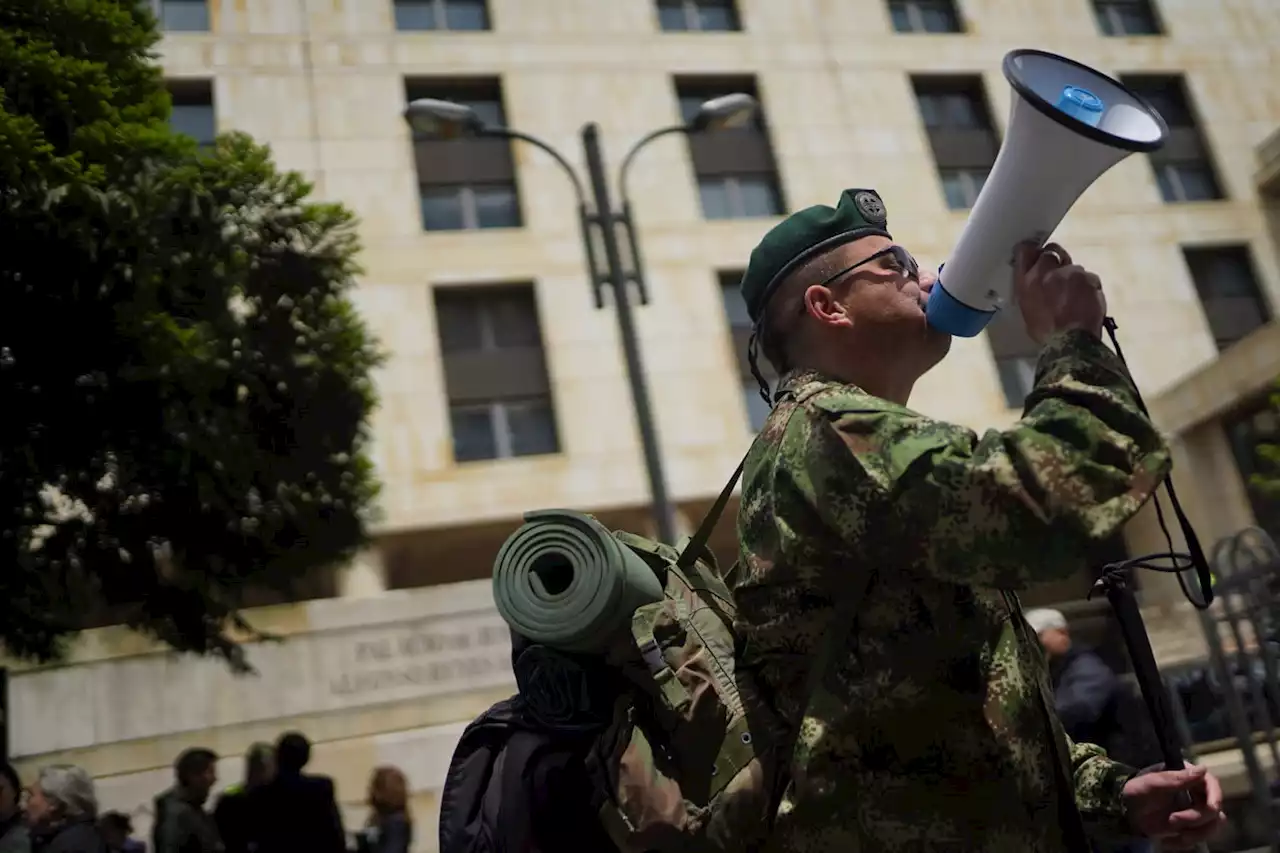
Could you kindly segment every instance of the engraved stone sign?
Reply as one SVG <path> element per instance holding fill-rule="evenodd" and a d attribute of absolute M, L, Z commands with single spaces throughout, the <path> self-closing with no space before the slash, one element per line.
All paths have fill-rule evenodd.
<path fill-rule="evenodd" d="M 325 686 L 325 704 L 331 707 L 347 707 L 496 686 L 512 681 L 508 627 L 492 609 L 481 613 L 456 614 L 329 635 L 322 638 L 317 667 Z"/>

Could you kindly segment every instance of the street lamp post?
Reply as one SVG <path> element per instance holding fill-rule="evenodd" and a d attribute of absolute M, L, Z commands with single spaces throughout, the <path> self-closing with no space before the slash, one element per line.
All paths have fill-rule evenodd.
<path fill-rule="evenodd" d="M 758 103 L 749 95 L 737 93 L 707 100 L 690 123 L 660 128 L 644 136 L 631 147 L 621 162 L 618 183 L 622 206 L 615 211 L 610 195 L 597 123 L 586 123 L 580 131 L 591 194 L 590 203 L 578 173 L 565 157 L 544 140 L 511 128 L 485 126 L 471 107 L 437 99 L 414 99 L 403 114 L 413 133 L 428 137 L 453 138 L 464 135 L 506 138 L 526 142 L 546 152 L 568 176 L 577 196 L 579 224 L 597 308 L 603 308 L 603 286 L 610 286 L 613 292 L 621 341 L 651 495 L 652 510 L 659 540 L 674 545 L 676 536 L 675 511 L 667 487 L 628 286 L 634 281 L 643 305 L 649 300 L 640 264 L 639 244 L 627 190 L 627 173 L 639 150 L 662 136 L 742 127 L 754 116 Z M 633 268 L 628 274 L 623 261 L 617 229 L 626 230 Z M 598 267 L 592 229 L 599 228 L 606 267 L 602 273 Z"/>

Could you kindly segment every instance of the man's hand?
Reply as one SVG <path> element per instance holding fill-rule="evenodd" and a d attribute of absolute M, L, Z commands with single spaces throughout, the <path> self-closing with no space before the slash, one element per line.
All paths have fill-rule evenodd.
<path fill-rule="evenodd" d="M 1227 818 L 1221 810 L 1222 793 L 1219 781 L 1202 767 L 1189 766 L 1179 771 L 1159 771 L 1136 776 L 1126 783 L 1122 793 L 1131 826 L 1136 834 L 1158 840 L 1163 850 L 1187 850 L 1215 835 Z"/>
<path fill-rule="evenodd" d="M 1073 263 L 1066 250 L 1052 242 L 1042 249 L 1033 244 L 1019 245 L 1015 257 L 1015 294 L 1029 335 L 1036 344 L 1042 345 L 1055 334 L 1075 329 L 1084 330 L 1100 338 L 1106 311 L 1106 303 L 1099 276 Z"/>

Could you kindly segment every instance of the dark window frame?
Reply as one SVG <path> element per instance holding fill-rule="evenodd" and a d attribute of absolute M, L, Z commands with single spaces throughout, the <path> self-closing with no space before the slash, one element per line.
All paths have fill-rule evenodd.
<path fill-rule="evenodd" d="M 736 371 L 744 397 L 743 402 L 749 428 L 757 432 L 761 429 L 769 411 L 763 408 L 764 401 L 760 397 L 758 383 L 751 371 L 748 356 L 748 349 L 752 328 L 740 290 L 740 282 L 743 274 L 743 270 L 721 270 L 716 273 L 716 281 L 733 352 Z M 778 376 L 772 365 L 761 355 L 756 362 L 762 374 L 772 387 L 777 382 Z"/>
<path fill-rule="evenodd" d="M 983 186 L 998 153 L 1001 142 L 984 79 L 980 74 L 922 74 L 911 76 L 910 83 L 920 120 L 933 157 L 944 202 L 949 210 L 967 210 Z M 971 113 L 973 121 L 945 121 L 947 113 L 957 114 L 966 111 Z M 959 204 L 953 190 L 952 177 L 963 181 Z M 964 110 L 955 110 L 956 104 L 964 104 Z"/>
<path fill-rule="evenodd" d="M 510 139 L 492 137 L 476 138 L 461 137 L 447 140 L 416 138 L 412 140 L 422 226 L 429 234 L 525 227 L 526 220 L 518 173 Z M 419 98 L 431 97 L 472 106 L 486 124 L 501 126 L 507 122 L 502 80 L 497 77 L 405 77 L 404 84 L 406 103 Z M 509 192 L 510 201 L 499 214 L 500 224 L 485 225 L 475 193 L 483 188 L 500 189 Z M 443 198 L 457 194 L 457 226 L 429 227 L 428 197 Z"/>
<path fill-rule="evenodd" d="M 209 0 L 150 0 L 150 8 L 158 23 L 161 31 L 165 33 L 211 33 L 211 21 L 209 9 Z M 184 19 L 179 15 L 171 15 L 170 10 L 181 9 L 187 14 L 198 7 L 200 13 L 193 18 Z M 199 21 L 199 26 L 172 26 L 176 23 L 185 23 L 190 20 Z"/>
<path fill-rule="evenodd" d="M 443 371 L 455 463 L 460 465 L 537 455 L 553 455 L 563 452 L 553 390 L 546 364 L 546 351 L 535 285 L 528 283 L 470 285 L 438 285 L 431 288 Z M 518 439 L 510 422 L 514 410 L 544 410 L 550 447 L 539 451 L 517 452 Z M 458 417 L 479 413 L 485 414 L 494 455 L 469 455 L 461 452 Z M 476 344 L 462 343 L 443 328 L 444 317 L 452 310 L 457 320 L 472 312 Z M 508 317 L 521 317 L 525 328 L 512 340 L 502 341 L 500 314 L 505 309 Z"/>
<path fill-rule="evenodd" d="M 176 132 L 183 133 L 196 140 L 201 149 L 207 150 L 213 146 L 218 133 L 218 111 L 213 79 L 207 78 L 174 78 L 166 81 L 166 87 L 170 96 L 172 107 L 170 125 Z M 207 109 L 212 123 L 212 136 L 205 138 L 186 133 L 173 125 L 173 114 L 184 109 Z"/>
<path fill-rule="evenodd" d="M 1099 29 L 1104 36 L 1114 38 L 1149 38 L 1167 35 L 1163 18 L 1154 0 L 1090 0 Z M 1128 29 L 1122 16 L 1125 9 L 1136 10 L 1150 22 L 1150 32 L 1133 32 Z"/>
<path fill-rule="evenodd" d="M 1163 74 L 1138 73 L 1120 75 L 1121 82 L 1141 96 L 1159 111 L 1169 127 L 1169 138 L 1161 149 L 1147 155 L 1164 204 L 1173 204 L 1226 201 L 1228 197 L 1214 150 L 1204 130 L 1204 124 L 1184 73 Z M 1191 175 L 1204 188 L 1203 192 L 1188 193 L 1188 179 Z"/>
<path fill-rule="evenodd" d="M 962 34 L 966 32 L 965 21 L 961 11 L 955 0 L 887 0 L 886 7 L 893 31 L 898 34 L 909 35 L 925 35 Z M 931 30 L 927 28 L 926 9 L 933 9 L 948 17 L 953 26 L 949 29 L 939 30 Z M 905 14 L 908 19 L 908 26 L 904 28 L 898 26 L 898 12 Z"/>
<path fill-rule="evenodd" d="M 461 0 L 471 5 L 479 7 L 483 21 L 483 27 L 454 27 L 449 24 L 449 6 L 459 3 L 459 0 L 391 0 L 394 24 L 397 32 L 493 32 L 493 24 L 491 12 L 487 0 Z M 421 27 L 402 26 L 403 19 L 401 13 L 405 9 L 411 7 L 430 7 L 433 26 Z"/>
<path fill-rule="evenodd" d="M 741 13 L 736 0 L 656 0 L 654 10 L 661 32 L 683 32 L 716 33 L 743 32 L 743 23 Z M 730 22 L 730 27 L 705 29 L 702 25 L 701 13 L 703 5 L 712 5 L 727 9 Z M 684 20 L 684 27 L 668 27 L 664 7 L 668 11 L 679 13 Z"/>
<path fill-rule="evenodd" d="M 1275 315 L 1271 301 L 1262 282 L 1252 247 L 1248 242 L 1233 243 L 1217 243 L 1181 246 L 1183 260 L 1196 291 L 1197 298 L 1218 350 L 1222 352 L 1272 321 Z M 1239 263 L 1243 271 L 1243 281 L 1249 293 L 1235 296 L 1210 294 L 1210 266 L 1225 263 Z M 1229 307 L 1232 301 L 1252 303 L 1251 307 L 1256 309 L 1257 322 L 1238 334 L 1223 334 L 1221 324 L 1215 324 L 1215 318 L 1223 307 Z"/>
<path fill-rule="evenodd" d="M 746 128 L 687 134 L 690 158 L 704 220 L 715 221 L 782 215 L 786 210 L 786 199 L 769 131 L 765 110 L 762 105 L 752 122 Z M 760 101 L 755 78 L 748 76 L 726 76 L 678 75 L 672 78 L 677 107 L 683 121 L 690 120 L 694 105 L 731 93 L 746 93 Z M 769 197 L 759 212 L 750 212 L 742 194 L 742 181 L 757 181 L 759 190 Z M 712 216 L 707 194 L 713 187 L 724 189 L 728 216 Z"/>

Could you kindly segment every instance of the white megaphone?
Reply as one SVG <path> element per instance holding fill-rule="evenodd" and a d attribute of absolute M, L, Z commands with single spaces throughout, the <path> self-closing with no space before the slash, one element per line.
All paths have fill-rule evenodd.
<path fill-rule="evenodd" d="M 939 280 L 930 293 L 926 311 L 929 325 L 955 336 L 972 337 L 981 332 L 1009 298 L 1012 288 L 1014 247 L 1031 240 L 1043 245 L 1081 194 L 1106 171 L 1132 153 L 1157 151 L 1169 136 L 1166 122 L 1149 103 L 1114 79 L 1070 59 L 1039 50 L 1023 49 L 1008 53 L 1002 68 L 1015 93 L 1006 138 L 953 252 L 939 272 Z"/>

